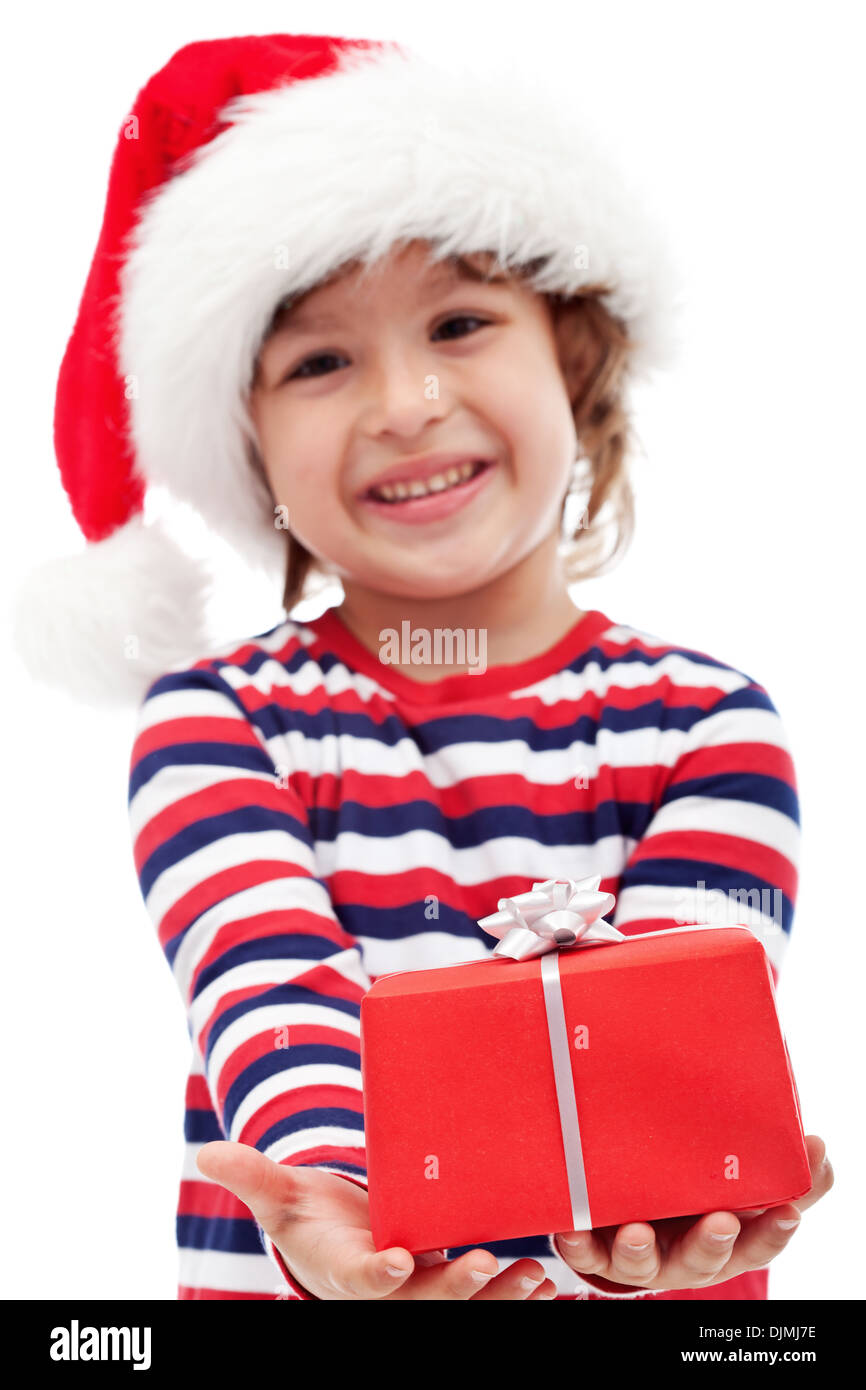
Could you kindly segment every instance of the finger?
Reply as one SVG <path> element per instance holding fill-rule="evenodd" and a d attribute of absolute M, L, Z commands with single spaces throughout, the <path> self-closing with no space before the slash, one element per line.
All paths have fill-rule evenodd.
<path fill-rule="evenodd" d="M 410 1301 L 432 1300 L 437 1301 L 468 1301 L 481 1291 L 498 1273 L 498 1262 L 491 1252 L 479 1248 L 465 1253 L 452 1261 L 426 1268 L 416 1269 L 411 1279 L 388 1298 Z"/>
<path fill-rule="evenodd" d="M 820 1166 L 813 1182 L 813 1186 L 807 1194 L 793 1201 L 801 1212 L 813 1205 L 833 1187 L 835 1180 L 835 1174 L 829 1159 L 825 1159 Z"/>
<path fill-rule="evenodd" d="M 824 1196 L 833 1185 L 835 1176 L 832 1167 L 826 1155 L 826 1146 L 819 1136 L 808 1135 L 806 1139 L 806 1145 L 812 1178 L 812 1185 L 809 1191 L 801 1197 L 794 1199 L 794 1203 L 801 1212 L 807 1209 Z"/>
<path fill-rule="evenodd" d="M 536 1292 L 530 1294 L 526 1301 L 551 1301 L 558 1298 L 558 1288 L 554 1281 L 548 1278 Z"/>
<path fill-rule="evenodd" d="M 369 1232 L 342 1229 L 323 1241 L 321 1250 L 317 1251 L 316 1267 L 329 1270 L 319 1296 L 327 1299 L 372 1301 L 404 1296 L 402 1290 L 411 1283 L 416 1267 L 411 1253 L 398 1246 L 379 1253 L 365 1247 L 372 1244 Z M 303 1276 L 304 1256 L 298 1258 L 299 1274 Z M 301 1282 L 310 1287 L 301 1276 Z"/>
<path fill-rule="evenodd" d="M 555 1242 L 558 1252 L 572 1270 L 580 1274 L 590 1273 L 605 1276 L 609 1265 L 610 1257 L 608 1247 L 598 1234 L 591 1230 L 558 1233 L 555 1237 Z"/>
<path fill-rule="evenodd" d="M 728 1267 L 736 1241 L 742 1227 L 736 1215 L 728 1210 L 706 1214 L 671 1245 L 660 1272 L 661 1285 L 666 1288 L 685 1288 L 698 1287 L 713 1282 L 719 1282 L 724 1270 L 723 1278 L 734 1277 Z M 749 1230 L 765 1218 L 759 1217 L 748 1225 Z"/>
<path fill-rule="evenodd" d="M 819 1167 L 826 1157 L 826 1146 L 824 1141 L 818 1135 L 807 1135 L 805 1138 L 805 1144 L 809 1158 L 810 1166 L 813 1172 Z"/>
<path fill-rule="evenodd" d="M 546 1277 L 543 1268 L 538 1261 L 521 1258 L 492 1280 L 479 1292 L 474 1295 L 472 1301 L 530 1301 L 554 1298 L 557 1291 L 554 1282 Z"/>
<path fill-rule="evenodd" d="M 662 1256 L 657 1242 L 655 1229 L 648 1223 L 634 1221 L 619 1228 L 613 1240 L 609 1265 L 611 1272 L 607 1277 L 618 1283 L 649 1285 L 659 1274 L 662 1263 Z"/>
<path fill-rule="evenodd" d="M 305 1184 L 305 1174 L 297 1167 L 277 1164 L 252 1146 L 226 1141 L 213 1141 L 202 1146 L 196 1156 L 197 1166 L 204 1175 L 232 1192 L 249 1207 L 260 1224 L 271 1234 L 286 1221 L 287 1215 L 301 1213 L 306 1207 L 308 1199 Z"/>
<path fill-rule="evenodd" d="M 737 1274 L 760 1268 L 767 1264 L 783 1250 L 795 1233 L 800 1223 L 800 1212 L 792 1202 L 770 1209 L 743 1229 L 735 1244 L 729 1267 L 725 1272 L 725 1277 L 733 1277 Z"/>

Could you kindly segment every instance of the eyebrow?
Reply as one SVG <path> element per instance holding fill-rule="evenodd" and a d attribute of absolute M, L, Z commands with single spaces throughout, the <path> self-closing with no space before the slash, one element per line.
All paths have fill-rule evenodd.
<path fill-rule="evenodd" d="M 293 300 L 291 297 L 279 302 L 265 336 L 268 337 L 277 332 L 291 332 L 312 331 L 340 326 L 344 321 L 340 315 L 324 311 L 316 312 L 303 308 L 303 295 Z M 434 294 L 448 285 L 467 281 L 475 283 L 505 284 L 508 278 L 504 272 L 488 273 L 474 267 L 462 256 L 440 260 L 428 278 L 426 293 Z"/>

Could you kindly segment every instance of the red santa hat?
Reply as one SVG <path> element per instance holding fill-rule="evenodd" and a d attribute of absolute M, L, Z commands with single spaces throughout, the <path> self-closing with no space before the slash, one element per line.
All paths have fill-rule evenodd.
<path fill-rule="evenodd" d="M 253 566 L 283 578 L 285 533 L 274 526 L 273 503 L 248 454 L 256 435 L 245 402 L 258 350 L 278 301 L 313 288 L 345 263 L 377 261 L 395 243 L 424 238 L 440 256 L 493 250 L 504 266 L 536 265 L 530 282 L 537 291 L 574 295 L 589 283 L 609 286 L 605 302 L 633 339 L 632 375 L 660 364 L 670 353 L 671 278 L 660 243 L 608 162 L 592 151 L 568 111 L 567 95 L 515 66 L 482 71 L 455 60 L 446 65 L 387 42 L 321 36 L 267 35 L 204 41 L 183 47 L 145 84 L 119 131 L 99 241 L 58 377 L 54 445 L 62 479 L 87 546 L 82 554 L 43 565 L 22 584 L 16 606 L 16 644 L 31 674 L 89 700 L 135 700 L 167 668 L 204 655 L 208 577 L 159 524 L 144 521 L 146 491 L 156 485 L 190 506 Z"/>

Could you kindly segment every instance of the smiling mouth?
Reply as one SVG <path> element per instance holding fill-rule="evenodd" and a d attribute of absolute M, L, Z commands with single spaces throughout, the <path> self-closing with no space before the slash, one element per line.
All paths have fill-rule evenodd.
<path fill-rule="evenodd" d="M 493 465 L 483 460 L 475 460 L 450 467 L 423 480 L 416 479 L 400 481 L 369 488 L 367 496 L 376 501 L 392 505 L 407 501 L 452 491 L 465 485 Z"/>

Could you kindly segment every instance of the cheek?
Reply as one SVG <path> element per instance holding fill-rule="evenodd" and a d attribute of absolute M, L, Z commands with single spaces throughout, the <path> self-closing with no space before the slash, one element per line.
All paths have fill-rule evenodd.
<path fill-rule="evenodd" d="M 510 438 L 513 449 L 517 483 L 523 495 L 543 508 L 550 502 L 557 502 L 568 488 L 577 451 L 577 437 L 568 402 L 561 397 L 549 393 L 536 396 L 531 409 L 513 422 Z"/>
<path fill-rule="evenodd" d="M 485 388 L 475 398 L 496 431 L 509 447 L 519 471 L 530 471 L 537 481 L 543 476 L 549 478 L 552 486 L 568 476 L 577 451 L 577 438 L 570 404 L 557 360 L 551 357 L 546 344 L 538 344 L 538 351 L 503 357 L 501 364 L 493 364 Z"/>
<path fill-rule="evenodd" d="M 578 442 L 572 409 L 565 386 L 556 365 L 552 364 L 532 403 L 532 412 L 534 432 L 537 442 L 535 452 L 543 454 L 545 470 L 555 477 L 569 474 L 578 449 Z"/>
<path fill-rule="evenodd" d="M 333 564 L 340 552 L 346 549 L 348 537 L 344 532 L 343 512 L 338 494 L 338 470 L 328 461 L 334 457 L 320 438 L 287 425 L 284 419 L 271 418 L 263 422 L 258 433 L 270 487 L 275 503 L 286 507 L 288 530 L 315 558 L 324 563 Z"/>
<path fill-rule="evenodd" d="M 321 436 L 321 432 L 311 429 L 299 429 L 296 424 L 290 424 L 277 412 L 262 421 L 258 430 L 258 436 L 267 475 L 275 498 L 287 504 L 307 507 L 318 503 L 320 509 L 323 496 L 332 496 L 337 486 L 337 470 L 330 461 L 335 457 L 334 446 Z"/>

